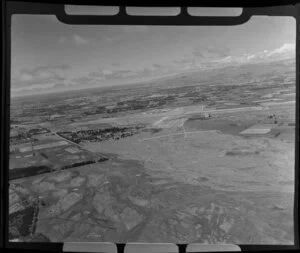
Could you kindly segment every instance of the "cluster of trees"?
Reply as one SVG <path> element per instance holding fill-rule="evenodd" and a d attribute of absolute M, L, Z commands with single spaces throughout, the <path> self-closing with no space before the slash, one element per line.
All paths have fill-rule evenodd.
<path fill-rule="evenodd" d="M 13 180 L 15 179 L 22 178 L 26 177 L 33 176 L 45 173 L 50 172 L 53 170 L 52 167 L 45 165 L 40 165 L 38 166 L 31 166 L 20 168 L 15 168 L 10 170 L 9 173 L 9 180 Z"/>
<path fill-rule="evenodd" d="M 155 108 L 160 107 L 164 105 L 169 101 L 174 101 L 176 97 L 172 96 L 165 96 L 167 97 L 152 98 L 148 100 L 130 100 L 118 102 L 116 107 L 115 108 L 107 109 L 106 112 L 109 113 L 114 113 L 123 111 L 136 110 L 140 110 L 148 108 Z"/>
<path fill-rule="evenodd" d="M 11 126 L 13 124 L 19 124 L 22 122 L 14 118 L 11 118 L 10 121 Z"/>
<path fill-rule="evenodd" d="M 267 118 L 270 122 L 271 120 L 271 123 L 277 124 L 278 122 L 278 118 L 276 114 L 271 114 L 273 115 L 269 115 Z"/>
<path fill-rule="evenodd" d="M 25 133 L 17 133 L 19 134 L 15 136 L 11 136 L 10 139 L 10 143 L 11 145 L 16 144 L 25 143 L 30 141 L 30 137 Z"/>
<path fill-rule="evenodd" d="M 9 240 L 30 235 L 32 231 L 32 226 L 34 221 L 35 207 L 31 205 L 22 210 L 17 211 L 9 215 Z"/>
<path fill-rule="evenodd" d="M 45 133 L 47 133 L 51 131 L 45 128 L 37 128 L 35 129 L 30 129 L 28 132 L 28 134 L 29 136 L 34 135 Z"/>
<path fill-rule="evenodd" d="M 51 131 L 45 128 L 33 128 L 35 129 L 31 129 L 28 131 L 25 129 L 18 129 L 17 131 L 17 135 L 13 136 L 10 136 L 10 143 L 12 144 L 16 144 L 28 142 L 33 142 L 37 141 L 37 139 L 32 137 L 35 135 L 44 133 L 48 133 Z"/>
<path fill-rule="evenodd" d="M 114 127 L 110 128 L 103 129 L 89 130 L 81 130 L 74 132 L 58 132 L 57 134 L 69 140 L 78 144 L 82 141 L 89 141 L 94 142 L 105 141 L 111 139 L 117 140 L 121 138 L 125 138 L 126 137 L 131 136 L 141 127 Z"/>
<path fill-rule="evenodd" d="M 84 112 L 83 114 L 87 116 L 90 115 L 105 113 L 107 112 L 107 109 L 103 106 L 100 106 L 93 108 L 93 110 L 89 110 Z"/>
<path fill-rule="evenodd" d="M 89 161 L 84 161 L 70 164 L 66 165 L 61 168 L 61 170 L 72 168 L 81 166 L 95 163 L 97 162 L 94 160 L 87 160 Z"/>
<path fill-rule="evenodd" d="M 163 129 L 161 128 L 146 128 L 141 131 L 146 132 L 151 132 L 149 133 L 154 134 L 159 132 Z"/>

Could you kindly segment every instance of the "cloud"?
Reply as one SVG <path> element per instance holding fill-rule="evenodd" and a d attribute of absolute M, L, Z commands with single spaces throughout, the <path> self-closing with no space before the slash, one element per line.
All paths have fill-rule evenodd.
<path fill-rule="evenodd" d="M 48 70 L 63 70 L 70 69 L 70 66 L 66 64 L 55 65 L 51 65 L 49 64 L 45 66 L 40 66 L 34 69 L 35 71 Z"/>
<path fill-rule="evenodd" d="M 58 83 L 54 85 L 50 88 L 55 89 L 61 89 L 66 88 L 69 86 L 63 83 Z"/>
<path fill-rule="evenodd" d="M 67 37 L 65 36 L 60 36 L 58 40 L 58 43 L 61 44 L 65 43 L 67 41 Z"/>
<path fill-rule="evenodd" d="M 174 63 L 178 64 L 182 64 L 191 63 L 192 61 L 192 59 L 190 58 L 185 58 L 183 59 L 177 60 L 177 59 L 173 61 Z"/>
<path fill-rule="evenodd" d="M 215 66 L 220 65 L 230 65 L 234 64 L 255 63 L 264 62 L 284 59 L 291 58 L 295 57 L 295 44 L 287 43 L 286 43 L 281 46 L 272 50 L 267 50 L 267 49 L 258 52 L 235 56 L 230 56 L 230 55 L 218 58 L 212 59 L 210 61 L 212 64 L 213 62 Z M 209 61 L 208 61 L 204 64 L 209 65 Z"/>
<path fill-rule="evenodd" d="M 137 71 L 137 76 L 141 77 L 145 77 L 150 76 L 153 71 L 154 70 L 150 70 L 152 69 L 145 67 L 147 68 L 140 69 L 142 70 Z"/>
<path fill-rule="evenodd" d="M 61 91 L 69 89 L 68 85 L 67 85 L 63 83 L 56 83 L 58 84 L 50 85 L 39 86 L 37 85 L 28 87 L 24 87 L 17 89 L 12 89 L 11 93 L 13 97 L 18 96 L 23 96 L 36 94 L 40 94 L 52 92 Z"/>
<path fill-rule="evenodd" d="M 284 55 L 288 54 L 295 53 L 295 44 L 290 43 L 286 43 L 284 44 L 280 47 L 273 50 L 269 52 L 267 52 L 267 56 L 270 57 L 276 55 L 274 56 Z"/>
<path fill-rule="evenodd" d="M 98 80 L 97 78 L 89 76 L 85 76 L 81 77 L 75 78 L 71 80 L 71 85 L 74 86 L 90 85 L 93 84 L 94 81 Z"/>
<path fill-rule="evenodd" d="M 196 67 L 197 63 L 196 65 L 197 61 L 192 57 L 186 57 L 188 58 L 184 58 L 179 60 L 175 60 L 173 61 L 175 64 L 175 68 L 177 68 L 179 70 L 186 70 L 191 68 Z"/>
<path fill-rule="evenodd" d="M 156 63 L 154 63 L 153 66 L 155 69 L 161 69 L 165 67 L 164 65 Z"/>
<path fill-rule="evenodd" d="M 219 57 L 225 57 L 229 56 L 230 49 L 229 47 L 221 46 L 212 46 L 214 47 L 210 47 L 206 48 L 206 51 L 209 53 Z"/>
<path fill-rule="evenodd" d="M 103 71 L 102 69 L 102 72 L 104 76 L 108 75 L 112 75 L 113 71 L 108 69 L 104 69 Z"/>
<path fill-rule="evenodd" d="M 295 57 L 295 44 L 287 43 L 286 43 L 281 46 L 272 50 L 268 50 L 266 49 L 262 51 L 250 54 L 246 54 L 242 56 L 238 57 L 234 58 L 240 62 L 257 62 L 273 60 L 278 60 L 287 58 L 291 58 Z"/>
<path fill-rule="evenodd" d="M 223 45 L 213 45 L 209 46 L 197 46 L 193 47 L 192 56 L 193 57 L 197 60 L 201 59 L 202 60 L 208 60 L 218 58 L 224 58 L 229 56 L 230 48 Z"/>
<path fill-rule="evenodd" d="M 163 65 L 157 64 L 153 64 L 153 68 L 147 68 L 147 67 L 140 69 L 135 70 L 121 69 L 116 70 L 106 69 L 99 69 L 95 71 L 89 73 L 84 76 L 72 79 L 71 81 L 72 85 L 77 86 L 85 85 L 90 86 L 100 85 L 99 84 L 99 82 L 104 81 L 117 81 L 134 80 L 142 78 L 150 77 L 154 77 L 158 74 L 163 72 Z"/>
<path fill-rule="evenodd" d="M 123 69 L 121 70 L 113 70 L 115 71 L 109 70 L 102 70 L 102 72 L 106 80 L 113 79 L 120 79 L 136 77 L 138 76 L 138 72 L 133 70 Z"/>
<path fill-rule="evenodd" d="M 72 37 L 72 38 L 76 45 L 85 45 L 89 43 L 89 40 L 85 39 L 79 35 L 78 34 L 74 34 Z"/>
<path fill-rule="evenodd" d="M 103 35 L 100 37 L 100 41 L 101 43 L 110 44 L 115 44 L 122 43 L 124 38 L 124 29 L 123 27 L 121 28 L 120 29 L 121 32 L 113 34 L 114 35 Z"/>
<path fill-rule="evenodd" d="M 198 51 L 194 51 L 192 52 L 193 56 L 194 56 L 198 58 L 205 58 L 203 54 L 204 53 L 202 53 Z"/>
<path fill-rule="evenodd" d="M 102 78 L 104 76 L 102 72 L 94 71 L 95 72 L 91 72 L 87 75 L 90 76 L 92 78 Z"/>
<path fill-rule="evenodd" d="M 256 57 L 256 55 L 254 54 L 249 55 L 247 56 L 247 60 L 255 59 Z"/>
<path fill-rule="evenodd" d="M 121 73 L 123 72 L 119 70 L 118 71 L 114 71 L 107 69 L 100 69 L 96 71 L 94 71 L 89 73 L 84 76 L 72 79 L 72 85 L 78 86 L 85 85 L 93 85 L 97 84 L 101 81 L 113 79 L 115 79 L 119 77 L 122 77 Z"/>
<path fill-rule="evenodd" d="M 218 61 L 223 63 L 227 63 L 232 61 L 232 56 L 228 56 L 224 57 L 218 60 Z"/>
<path fill-rule="evenodd" d="M 213 57 L 208 57 L 203 49 L 204 53 L 199 50 L 193 52 L 193 56 L 186 56 L 185 58 L 173 60 L 174 65 L 170 66 L 158 63 L 154 63 L 149 67 L 134 70 L 122 69 L 98 69 L 97 71 L 91 72 L 85 76 L 72 81 L 87 85 L 92 84 L 96 84 L 100 81 L 106 81 L 113 80 L 124 81 L 140 79 L 144 78 L 161 76 L 168 73 L 196 69 L 208 69 L 218 67 L 234 66 L 246 63 L 253 63 L 280 59 L 284 56 L 294 53 L 294 44 L 286 44 L 272 50 L 265 50 L 258 52 L 239 55 L 228 55 L 229 49 L 225 47 L 223 48 L 206 48 L 206 52 L 213 54 Z M 199 57 L 194 57 L 196 55 Z"/>
<path fill-rule="evenodd" d="M 69 67 L 70 66 L 62 64 L 64 65 L 53 65 L 41 66 L 31 69 L 22 69 L 19 73 L 12 78 L 12 83 L 11 81 L 12 88 L 17 88 L 33 86 L 37 85 L 42 86 L 60 82 L 64 81 L 66 79 L 61 75 L 56 72 L 65 70 L 69 68 Z"/>

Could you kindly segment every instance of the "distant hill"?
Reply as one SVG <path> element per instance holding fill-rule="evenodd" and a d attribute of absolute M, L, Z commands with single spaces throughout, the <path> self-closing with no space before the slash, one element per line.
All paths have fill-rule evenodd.
<path fill-rule="evenodd" d="M 266 80 L 272 77 L 276 76 L 278 77 L 295 76 L 295 60 L 288 59 L 290 60 L 285 60 L 269 62 L 259 63 L 245 64 L 234 66 L 230 66 L 219 68 L 212 69 L 208 70 L 195 70 L 190 72 L 182 73 L 166 78 L 158 79 L 152 84 L 157 85 L 163 85 L 169 87 L 174 87 L 197 84 L 201 85 L 205 83 L 218 84 L 240 84 L 242 83 L 260 80 Z"/>
<path fill-rule="evenodd" d="M 164 88 L 169 88 L 181 86 L 186 86 L 198 84 L 200 85 L 206 83 L 222 85 L 231 84 L 243 84 L 243 83 L 261 80 L 266 80 L 273 77 L 283 78 L 287 76 L 295 76 L 295 59 L 287 59 L 283 60 L 265 62 L 261 63 L 241 64 L 233 66 L 229 66 L 203 70 L 196 70 L 196 69 L 162 77 L 155 78 L 150 81 L 147 81 L 118 85 L 102 87 L 92 87 L 84 88 L 84 84 L 80 88 L 70 90 L 70 87 L 60 85 L 59 89 L 54 90 L 52 89 L 47 90 L 47 95 L 61 93 L 62 96 L 66 96 L 66 92 L 74 95 L 79 92 L 83 92 L 87 94 L 92 94 L 93 91 L 108 90 L 133 89 L 135 88 L 164 86 Z M 32 91 L 24 92 L 12 94 L 14 96 L 28 96 L 32 95 Z M 41 94 L 45 89 L 36 90 L 37 94 Z"/>

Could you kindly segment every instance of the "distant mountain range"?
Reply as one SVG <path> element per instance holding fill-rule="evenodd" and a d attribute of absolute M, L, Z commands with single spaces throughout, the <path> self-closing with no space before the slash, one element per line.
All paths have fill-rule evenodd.
<path fill-rule="evenodd" d="M 296 65 L 295 58 L 287 59 L 274 61 L 255 63 L 240 64 L 223 67 L 220 67 L 208 69 L 195 69 L 187 71 L 183 71 L 179 73 L 162 77 L 155 78 L 149 81 L 138 82 L 134 83 L 102 87 L 99 87 L 103 89 L 113 88 L 124 88 L 146 86 L 152 85 L 157 86 L 173 87 L 184 86 L 207 83 L 216 84 L 242 84 L 242 83 L 268 79 L 275 76 L 283 78 L 287 76 L 295 76 Z M 82 86 L 71 87 L 64 84 L 58 84 L 54 87 L 47 89 L 40 88 L 32 90 L 25 90 L 17 92 L 12 92 L 12 97 L 27 96 L 31 95 L 46 94 L 87 89 L 94 89 L 98 87 L 84 87 L 84 83 Z"/>
<path fill-rule="evenodd" d="M 163 85 L 167 87 L 174 87 L 198 84 L 200 85 L 206 83 L 223 85 L 221 84 L 239 84 L 248 83 L 252 81 L 263 80 L 267 80 L 276 76 L 279 77 L 296 76 L 296 66 L 295 59 L 286 59 L 284 60 L 260 63 L 250 63 L 211 69 L 201 70 L 195 70 L 187 72 L 180 73 L 173 76 L 157 79 L 153 82 L 149 82 L 153 85 Z"/>

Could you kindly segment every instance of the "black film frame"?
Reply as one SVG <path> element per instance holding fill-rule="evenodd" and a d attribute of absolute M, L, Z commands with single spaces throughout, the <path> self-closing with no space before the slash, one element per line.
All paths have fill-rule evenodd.
<path fill-rule="evenodd" d="M 242 251 L 295 250 L 299 249 L 299 227 L 298 223 L 299 191 L 299 122 L 300 110 L 299 106 L 300 100 L 299 80 L 300 66 L 300 3 L 297 1 L 283 1 L 278 4 L 274 1 L 262 1 L 254 4 L 254 0 L 237 4 L 232 1 L 224 1 L 223 4 L 211 1 L 202 1 L 197 4 L 188 4 L 186 6 L 148 3 L 144 3 L 127 4 L 126 6 L 169 7 L 181 7 L 181 12 L 176 16 L 131 16 L 126 14 L 126 7 L 112 1 L 106 3 L 103 1 L 94 1 L 86 0 L 81 3 L 69 0 L 56 1 L 52 0 L 46 1 L 22 0 L 18 1 L 10 0 L 4 0 L 2 3 L 2 39 L 3 43 L 2 50 L 2 64 L 1 109 L 0 155 L 1 169 L 1 231 L 0 244 L 1 248 L 37 250 L 44 249 L 48 251 L 62 251 L 62 247 L 63 243 L 14 243 L 8 241 L 8 189 L 9 185 L 8 174 L 9 157 L 10 101 L 11 40 L 11 17 L 15 14 L 55 15 L 59 21 L 67 24 L 86 25 L 95 25 L 99 24 L 114 25 L 132 25 L 203 26 L 220 26 L 237 25 L 245 23 L 250 19 L 252 15 L 277 16 L 287 16 L 294 17 L 296 21 L 296 118 L 295 162 L 294 221 L 294 245 L 239 245 Z M 111 6 L 119 6 L 119 13 L 115 15 L 104 16 L 92 15 L 69 15 L 65 13 L 64 4 L 94 5 Z M 241 15 L 236 17 L 214 17 L 190 16 L 187 11 L 187 7 L 243 7 L 243 11 Z M 118 252 L 123 252 L 125 244 L 117 244 Z M 179 244 L 179 252 L 185 252 L 186 245 Z"/>

